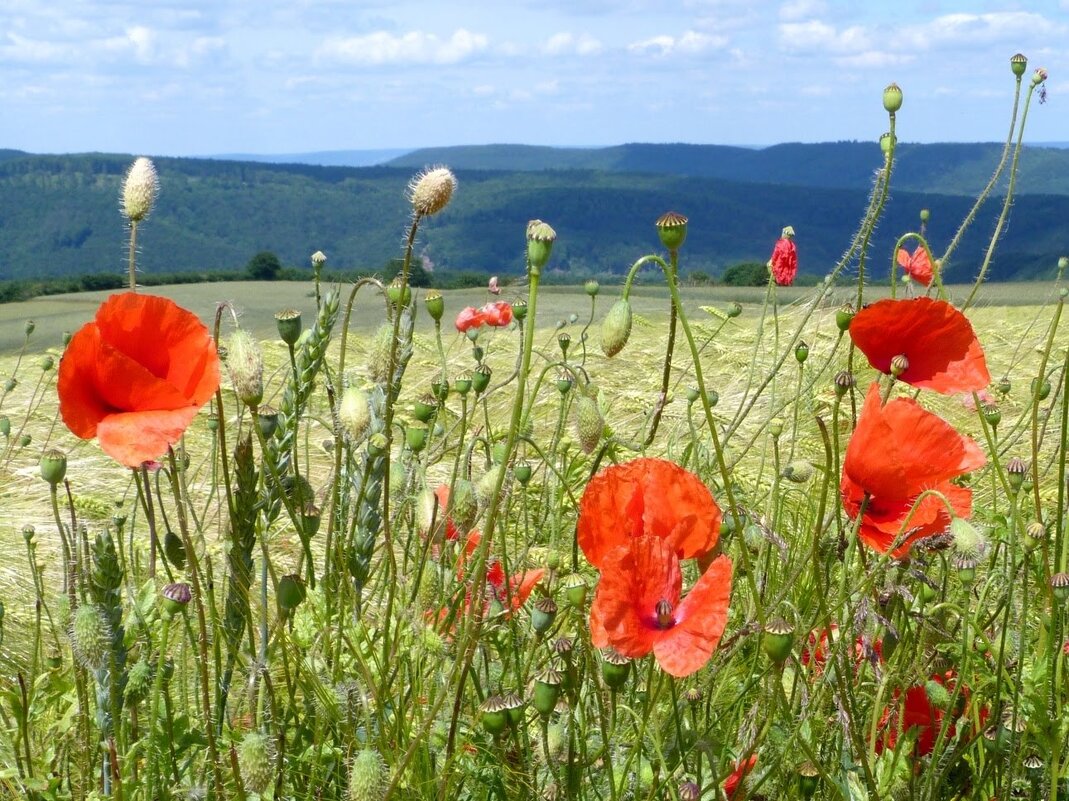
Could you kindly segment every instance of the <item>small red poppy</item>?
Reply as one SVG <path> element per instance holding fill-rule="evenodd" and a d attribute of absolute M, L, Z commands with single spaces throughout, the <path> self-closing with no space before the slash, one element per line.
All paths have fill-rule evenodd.
<path fill-rule="evenodd" d="M 588 483 L 580 503 L 577 531 L 578 542 L 589 562 L 600 569 L 608 552 L 634 538 L 647 535 L 669 540 L 679 559 L 704 557 L 717 545 L 721 513 L 708 488 L 696 475 L 669 461 L 652 458 L 641 458 L 619 465 L 611 466 L 600 472 Z"/>
<path fill-rule="evenodd" d="M 936 490 L 945 496 L 959 517 L 967 518 L 971 513 L 971 490 L 952 484 L 951 479 L 984 466 L 986 458 L 975 441 L 962 436 L 945 421 L 922 408 L 912 399 L 898 398 L 882 406 L 878 384 L 874 382 L 870 387 L 855 430 L 848 445 L 844 461 L 841 488 L 843 507 L 851 517 L 856 517 L 867 495 L 859 531 L 859 538 L 870 547 L 882 553 L 892 550 L 896 559 L 904 556 L 918 539 L 944 532 L 950 524 L 950 517 L 942 501 L 930 495 L 921 500 L 910 518 L 908 531 L 901 531 L 919 495 L 926 490 Z"/>
<path fill-rule="evenodd" d="M 61 416 L 71 432 L 83 439 L 97 438 L 102 449 L 119 463 L 132 468 L 161 456 L 180 438 L 201 407 L 209 401 L 219 387 L 220 374 L 219 361 L 213 338 L 197 316 L 166 298 L 144 294 L 124 293 L 110 296 L 98 309 L 94 319 L 75 333 L 65 351 L 59 367 L 58 386 Z"/>
<path fill-rule="evenodd" d="M 851 320 L 849 332 L 854 344 L 864 353 L 873 368 L 890 375 L 892 360 L 899 356 L 905 357 L 906 366 L 897 379 L 913 386 L 932 389 L 943 394 L 978 391 L 991 383 L 983 350 L 968 319 L 955 307 L 944 301 L 921 297 L 913 299 L 885 299 L 865 307 Z"/>
<path fill-rule="evenodd" d="M 507 325 L 514 319 L 511 305 L 505 301 L 494 301 L 479 308 L 471 307 L 464 307 L 457 316 L 455 324 L 458 331 L 464 333 L 471 329 L 487 325 L 495 327 L 502 327 Z"/>
<path fill-rule="evenodd" d="M 641 536 L 615 549 L 605 557 L 603 571 L 591 609 L 591 631 L 593 644 L 598 647 L 611 646 L 624 656 L 639 658 L 653 652 L 660 667 L 669 674 L 678 677 L 688 676 L 704 666 L 715 650 L 726 626 L 731 589 L 732 563 L 726 555 L 717 557 L 681 601 L 682 578 L 678 558 L 674 549 L 666 540 L 652 536 Z"/>
<path fill-rule="evenodd" d="M 900 729 L 903 734 L 913 733 L 916 737 L 913 754 L 918 757 L 930 754 L 933 750 L 947 712 L 932 703 L 926 685 L 914 685 L 906 690 L 904 700 L 899 690 L 894 693 L 895 703 L 883 712 L 878 727 L 884 733 L 874 743 L 877 754 L 886 748 L 894 749 L 897 743 Z M 957 676 L 952 670 L 945 673 L 932 675 L 930 680 L 942 686 L 950 693 L 954 693 Z M 952 713 L 957 718 L 969 703 L 969 688 L 963 686 L 959 695 L 959 708 Z M 981 726 L 990 714 L 986 708 L 981 708 L 977 713 Z M 950 738 L 955 736 L 955 725 L 948 723 L 945 737 Z"/>
<path fill-rule="evenodd" d="M 776 243 L 769 264 L 776 284 L 782 286 L 789 286 L 793 284 L 798 269 L 797 249 L 792 237 L 781 237 Z"/>
<path fill-rule="evenodd" d="M 926 286 L 930 285 L 933 278 L 933 269 L 932 264 L 924 247 L 918 245 L 911 255 L 905 248 L 900 248 L 897 253 L 897 262 L 910 277 Z"/>
<path fill-rule="evenodd" d="M 743 796 L 740 792 L 740 786 L 748 774 L 752 771 L 756 764 L 757 760 L 757 754 L 752 754 L 749 758 L 736 762 L 734 770 L 723 783 L 723 790 L 728 799 L 732 801 L 742 801 Z"/>

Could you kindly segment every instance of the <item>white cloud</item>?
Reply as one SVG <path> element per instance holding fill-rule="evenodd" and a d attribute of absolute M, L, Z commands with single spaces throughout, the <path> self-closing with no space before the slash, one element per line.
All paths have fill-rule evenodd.
<path fill-rule="evenodd" d="M 1065 25 L 1057 25 L 1040 14 L 1016 11 L 1006 11 L 977 14 L 971 13 L 958 13 L 942 15 L 922 24 L 907 26 L 902 29 L 902 37 L 913 47 L 926 49 L 959 45 L 972 47 L 1002 42 L 1010 43 L 1024 38 L 1031 39 L 1040 34 L 1049 34 L 1059 29 L 1064 29 Z"/>
<path fill-rule="evenodd" d="M 544 43 L 543 50 L 550 55 L 577 54 L 583 56 L 596 54 L 602 50 L 601 42 L 588 34 L 581 34 L 577 36 L 569 32 L 560 32 L 552 36 Z"/>
<path fill-rule="evenodd" d="M 867 51 L 871 46 L 871 34 L 862 26 L 853 26 L 840 30 L 825 22 L 816 19 L 803 22 L 782 23 L 777 27 L 778 38 L 784 49 L 794 52 L 806 52 L 817 51 L 840 54 L 853 54 Z"/>
<path fill-rule="evenodd" d="M 416 64 L 456 64 L 488 49 L 489 43 L 487 36 L 459 28 L 447 39 L 443 39 L 434 34 L 416 31 L 395 35 L 385 31 L 378 31 L 367 35 L 348 37 L 332 37 L 326 40 L 318 54 L 319 58 L 357 65 Z"/>
<path fill-rule="evenodd" d="M 694 31 L 687 31 L 678 37 L 663 34 L 629 44 L 627 49 L 633 53 L 665 56 L 675 53 L 687 54 L 691 55 L 700 53 L 710 49 L 723 48 L 728 42 L 727 37 L 702 33 Z"/>
<path fill-rule="evenodd" d="M 789 0 L 782 4 L 779 10 L 779 19 L 786 21 L 795 21 L 804 19 L 810 17 L 816 17 L 826 12 L 827 6 L 823 0 Z"/>

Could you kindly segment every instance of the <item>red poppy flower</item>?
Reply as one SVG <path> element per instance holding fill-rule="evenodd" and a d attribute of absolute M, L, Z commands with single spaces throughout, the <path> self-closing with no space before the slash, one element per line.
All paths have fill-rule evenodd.
<path fill-rule="evenodd" d="M 855 345 L 864 353 L 873 368 L 890 375 L 892 360 L 902 355 L 908 363 L 897 379 L 913 386 L 932 389 L 943 394 L 975 391 L 986 387 L 990 381 L 983 350 L 968 319 L 955 307 L 944 301 L 927 298 L 910 299 L 885 299 L 865 307 L 851 321 L 849 331 Z"/>
<path fill-rule="evenodd" d="M 874 743 L 877 754 L 885 748 L 894 749 L 897 743 L 900 729 L 902 734 L 914 733 L 916 737 L 913 754 L 918 757 L 928 755 L 933 751 L 936 740 L 942 727 L 946 711 L 932 703 L 926 685 L 914 685 L 906 690 L 904 700 L 897 690 L 894 695 L 895 703 L 884 711 L 878 727 L 884 734 Z M 945 673 L 933 675 L 930 680 L 945 687 L 948 693 L 954 693 L 956 678 L 954 670 Z M 958 717 L 968 704 L 969 692 L 967 687 L 963 687 L 959 696 L 959 707 L 953 717 Z M 980 708 L 978 716 L 981 726 L 988 716 L 988 709 Z M 955 737 L 955 727 L 951 722 L 947 727 L 946 738 Z"/>
<path fill-rule="evenodd" d="M 219 359 L 210 333 L 195 315 L 166 298 L 143 294 L 125 293 L 110 296 L 98 309 L 94 319 L 76 332 L 67 346 L 59 367 L 58 388 L 61 415 L 71 432 L 83 439 L 97 438 L 102 449 L 119 463 L 132 468 L 159 457 L 180 438 L 199 410 L 217 391 L 220 379 Z"/>
<path fill-rule="evenodd" d="M 749 773 L 755 767 L 757 760 L 757 755 L 753 754 L 747 759 L 736 762 L 734 770 L 723 783 L 723 790 L 728 799 L 735 801 L 741 801 L 743 797 L 742 793 L 738 795 L 741 784 Z"/>
<path fill-rule="evenodd" d="M 703 667 L 715 650 L 726 626 L 731 587 L 732 563 L 726 555 L 716 558 L 691 589 L 686 598 L 680 601 L 682 582 L 679 560 L 674 549 L 666 540 L 653 536 L 643 536 L 615 549 L 605 557 L 603 571 L 591 609 L 591 634 L 596 647 L 611 646 L 624 656 L 639 658 L 653 652 L 660 667 L 677 678 L 689 675 Z"/>
<path fill-rule="evenodd" d="M 514 319 L 511 305 L 505 301 L 497 301 L 486 304 L 480 308 L 466 307 L 457 316 L 455 324 L 458 331 L 464 333 L 471 329 L 486 325 L 501 327 L 508 325 Z"/>
<path fill-rule="evenodd" d="M 545 569 L 530 570 L 514 576 L 507 576 L 501 561 L 491 556 L 487 563 L 485 579 L 491 590 L 495 599 L 502 603 L 510 601 L 512 611 L 520 609 L 528 599 L 534 588 L 545 575 Z M 463 581 L 466 563 L 481 542 L 481 532 L 474 530 L 468 535 L 457 565 L 457 581 Z"/>
<path fill-rule="evenodd" d="M 579 544 L 590 563 L 601 570 L 608 552 L 634 538 L 647 535 L 661 538 L 671 543 L 678 559 L 704 557 L 716 547 L 722 514 L 705 484 L 695 475 L 669 461 L 652 458 L 640 458 L 624 464 L 612 466 L 600 472 L 588 483 L 580 503 L 577 535 Z"/>
<path fill-rule="evenodd" d="M 839 637 L 837 624 L 833 623 L 823 630 L 813 630 L 808 634 L 806 646 L 802 650 L 800 657 L 801 664 L 810 668 L 818 674 L 822 672 L 828 658 L 831 648 Z M 869 645 L 860 636 L 855 639 L 854 652 L 854 664 L 856 669 L 867 657 L 873 656 L 877 659 L 882 661 L 882 642 L 878 640 Z"/>
<path fill-rule="evenodd" d="M 899 398 L 881 406 L 878 384 L 874 382 L 870 387 L 856 428 L 847 447 L 842 474 L 841 491 L 844 510 L 855 518 L 868 495 L 859 531 L 859 538 L 870 547 L 882 553 L 892 549 L 896 558 L 903 557 L 917 540 L 943 532 L 949 526 L 950 516 L 942 501 L 930 495 L 921 500 L 910 518 L 908 531 L 901 530 L 919 495 L 926 490 L 936 490 L 945 496 L 959 517 L 971 515 L 971 490 L 953 485 L 950 480 L 985 465 L 986 457 L 974 441 L 957 433 L 947 422 L 921 408 L 913 399 Z"/>
<path fill-rule="evenodd" d="M 448 514 L 450 494 L 448 485 L 443 484 L 437 487 L 434 492 L 438 506 L 437 514 L 445 520 L 445 541 L 456 541 L 459 537 L 459 532 L 452 518 Z"/>
<path fill-rule="evenodd" d="M 781 237 L 776 243 L 769 264 L 776 284 L 782 286 L 789 286 L 793 284 L 796 276 L 798 267 L 797 258 L 797 249 L 793 239 L 789 237 Z"/>
<path fill-rule="evenodd" d="M 911 255 L 905 248 L 900 248 L 897 253 L 897 262 L 910 277 L 926 286 L 930 285 L 933 278 L 933 267 L 926 250 L 922 246 L 918 246 Z"/>

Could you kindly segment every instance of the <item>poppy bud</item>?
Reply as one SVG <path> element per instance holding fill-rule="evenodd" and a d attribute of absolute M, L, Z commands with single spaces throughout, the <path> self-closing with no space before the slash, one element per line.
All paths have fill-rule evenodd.
<path fill-rule="evenodd" d="M 185 583 L 172 583 L 164 586 L 161 592 L 163 608 L 166 613 L 171 616 L 176 615 L 181 612 L 190 601 L 192 597 L 190 586 Z"/>
<path fill-rule="evenodd" d="M 794 643 L 794 627 L 782 619 L 776 619 L 765 626 L 761 644 L 763 650 L 775 664 L 782 665 L 790 654 Z"/>
<path fill-rule="evenodd" d="M 770 434 L 774 439 L 781 436 L 784 428 L 784 421 L 780 418 L 773 418 L 769 421 L 768 430 Z"/>
<path fill-rule="evenodd" d="M 368 360 L 369 374 L 372 381 L 377 384 L 385 383 L 388 379 L 388 374 L 391 348 L 393 340 L 393 324 L 385 323 L 378 329 L 373 337 L 368 350 Z"/>
<path fill-rule="evenodd" d="M 78 607 L 71 624 L 71 636 L 73 649 L 76 655 L 85 666 L 94 669 L 103 665 L 107 656 L 111 637 L 110 627 L 99 607 L 91 603 L 85 603 Z"/>
<path fill-rule="evenodd" d="M 1016 53 L 1010 60 L 1011 71 L 1018 78 L 1022 77 L 1027 67 L 1027 59 L 1022 53 Z"/>
<path fill-rule="evenodd" d="M 922 208 L 920 211 L 919 216 L 921 224 L 924 225 L 928 223 L 930 219 L 930 211 L 926 208 Z"/>
<path fill-rule="evenodd" d="M 5 415 L 0 416 L 0 432 L 5 438 L 10 436 L 10 419 Z"/>
<path fill-rule="evenodd" d="M 700 398 L 700 394 L 697 388 L 688 388 L 686 395 L 688 405 L 692 405 L 694 403 Z"/>
<path fill-rule="evenodd" d="M 813 465 L 809 461 L 803 460 L 796 460 L 787 464 L 783 470 L 782 475 L 793 483 L 801 484 L 805 483 L 811 479 L 814 473 Z"/>
<path fill-rule="evenodd" d="M 259 346 L 247 331 L 240 329 L 232 334 L 229 341 L 227 366 L 236 395 L 244 403 L 251 408 L 256 408 L 263 397 L 263 356 Z"/>
<path fill-rule="evenodd" d="M 67 457 L 62 451 L 53 448 L 45 452 L 40 459 L 39 466 L 41 476 L 50 486 L 54 488 L 63 481 L 67 467 Z"/>
<path fill-rule="evenodd" d="M 277 595 L 279 606 L 284 612 L 289 612 L 297 608 L 306 599 L 306 588 L 303 580 L 299 575 L 291 574 L 283 576 L 279 580 Z"/>
<path fill-rule="evenodd" d="M 246 791 L 260 795 L 266 792 L 271 785 L 274 774 L 273 766 L 275 761 L 274 747 L 268 736 L 259 732 L 248 732 L 237 747 L 237 756 L 239 771 L 243 779 Z"/>
<path fill-rule="evenodd" d="M 367 451 L 370 456 L 374 457 L 383 455 L 388 448 L 389 442 L 384 433 L 377 432 L 368 439 L 367 447 Z"/>
<path fill-rule="evenodd" d="M 179 570 L 184 570 L 186 559 L 186 553 L 185 546 L 181 538 L 171 530 L 169 528 L 164 535 L 163 548 L 164 554 L 170 564 Z"/>
<path fill-rule="evenodd" d="M 1069 257 L 1063 256 L 1058 259 L 1057 265 L 1059 272 L 1063 272 L 1067 269 L 1069 269 Z"/>
<path fill-rule="evenodd" d="M 526 318 L 528 309 L 527 301 L 523 300 L 517 300 L 512 305 L 512 311 L 513 317 L 517 320 L 522 320 Z"/>
<path fill-rule="evenodd" d="M 472 386 L 476 393 L 481 393 L 486 390 L 489 384 L 492 373 L 491 368 L 485 364 L 480 364 L 475 370 L 472 376 Z"/>
<path fill-rule="evenodd" d="M 27 338 L 31 336 L 35 329 L 35 321 L 31 319 L 26 321 L 24 325 L 24 333 Z"/>
<path fill-rule="evenodd" d="M 526 234 L 527 242 L 527 258 L 531 271 L 538 274 L 548 261 L 550 257 L 553 244 L 556 238 L 556 233 L 550 225 L 539 220 L 533 220 L 528 223 Z"/>
<path fill-rule="evenodd" d="M 885 109 L 888 113 L 893 114 L 900 110 L 903 100 L 903 93 L 900 87 L 895 83 L 891 83 L 884 89 L 883 96 L 883 104 Z"/>
<path fill-rule="evenodd" d="M 379 752 L 371 748 L 364 748 L 354 759 L 350 770 L 348 800 L 353 801 L 380 801 L 385 797 L 388 775 L 385 763 Z"/>
<path fill-rule="evenodd" d="M 133 163 L 127 173 L 124 181 L 122 195 L 122 209 L 124 214 L 130 222 L 139 222 L 148 217 L 153 207 L 159 188 L 159 183 L 156 170 L 152 161 L 145 157 L 139 157 Z"/>
<path fill-rule="evenodd" d="M 809 354 L 809 345 L 803 341 L 796 346 L 795 353 L 795 358 L 800 365 L 804 363 L 807 359 Z"/>
<path fill-rule="evenodd" d="M 693 686 L 686 689 L 683 694 L 684 701 L 693 706 L 701 702 L 704 698 L 704 694 L 701 688 L 696 686 Z"/>
<path fill-rule="evenodd" d="M 982 553 L 987 544 L 985 538 L 981 532 L 967 520 L 961 517 L 954 517 L 950 522 L 949 530 L 955 550 L 961 553 L 972 555 Z"/>
<path fill-rule="evenodd" d="M 618 690 L 626 683 L 631 669 L 631 660 L 620 654 L 614 649 L 609 648 L 602 652 L 601 671 L 603 680 L 608 687 L 613 690 Z"/>
<path fill-rule="evenodd" d="M 604 432 L 605 424 L 596 400 L 583 392 L 576 401 L 575 410 L 575 423 L 577 439 L 584 453 L 590 454 L 595 450 Z"/>
<path fill-rule="evenodd" d="M 62 334 L 61 340 L 64 347 L 66 347 L 70 342 L 73 336 L 72 332 L 68 331 L 64 331 Z"/>
<path fill-rule="evenodd" d="M 429 216 L 438 213 L 448 205 L 457 185 L 457 180 L 451 171 L 445 167 L 436 167 L 422 172 L 416 175 L 409 184 L 409 198 L 415 212 L 419 216 Z"/>
<path fill-rule="evenodd" d="M 661 216 L 656 222 L 657 231 L 663 246 L 672 253 L 678 250 L 684 242 L 687 234 L 687 227 L 688 219 L 683 215 L 673 211 L 669 211 Z"/>
<path fill-rule="evenodd" d="M 1058 600 L 1063 602 L 1069 599 L 1069 573 L 1061 572 L 1051 575 L 1050 584 L 1051 588 L 1054 595 Z"/>
<path fill-rule="evenodd" d="M 491 695 L 486 698 L 480 709 L 480 717 L 482 725 L 487 732 L 496 737 L 505 732 L 509 722 L 507 711 L 508 708 L 503 698 L 499 695 Z"/>
<path fill-rule="evenodd" d="M 367 393 L 358 387 L 351 386 L 344 388 L 338 410 L 338 419 L 345 433 L 351 442 L 359 442 L 367 432 L 371 422 L 371 412 Z"/>
<path fill-rule="evenodd" d="M 926 682 L 925 687 L 925 691 L 929 701 L 933 706 L 939 709 L 945 710 L 949 707 L 951 698 L 950 693 L 944 685 L 933 679 Z"/>
<path fill-rule="evenodd" d="M 584 282 L 584 290 L 587 295 L 593 298 L 597 296 L 599 292 L 599 283 L 595 280 L 591 279 Z"/>
<path fill-rule="evenodd" d="M 632 325 L 632 310 L 628 299 L 621 298 L 613 304 L 603 321 L 601 331 L 601 344 L 603 352 L 610 358 L 618 354 L 626 344 L 630 336 Z"/>
<path fill-rule="evenodd" d="M 444 313 L 444 298 L 438 290 L 430 290 L 425 296 L 424 301 L 426 310 L 432 319 L 437 323 L 441 320 Z"/>
<path fill-rule="evenodd" d="M 280 339 L 289 346 L 295 345 L 301 336 L 303 327 L 301 311 L 292 309 L 287 309 L 278 312 L 274 315 L 278 332 Z"/>
<path fill-rule="evenodd" d="M 563 682 L 563 674 L 552 667 L 548 667 L 536 677 L 533 694 L 533 705 L 543 718 L 547 718 L 554 710 L 560 696 L 561 686 Z"/>
<path fill-rule="evenodd" d="M 536 632 L 540 634 L 545 632 L 553 625 L 557 612 L 557 606 L 553 599 L 548 597 L 544 597 L 536 601 L 533 607 L 531 616 L 532 626 Z"/>

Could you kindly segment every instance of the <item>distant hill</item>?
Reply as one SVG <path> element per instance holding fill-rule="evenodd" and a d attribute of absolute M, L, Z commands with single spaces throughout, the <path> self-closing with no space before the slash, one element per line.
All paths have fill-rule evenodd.
<path fill-rule="evenodd" d="M 205 156 L 205 158 L 232 161 L 258 162 L 280 164 L 305 164 L 319 166 L 344 166 L 355 167 L 376 166 L 400 157 L 410 152 L 412 149 L 379 149 L 375 150 L 348 150 L 326 151 L 283 154 L 230 154 Z"/>
<path fill-rule="evenodd" d="M 516 145 L 491 145 L 419 149 L 389 161 L 389 166 L 414 168 L 432 163 L 444 163 L 459 169 L 536 171 L 583 169 L 718 178 L 732 181 L 832 188 L 856 188 L 867 186 L 875 166 L 880 164 L 881 154 L 877 143 L 854 141 L 812 144 L 789 143 L 758 149 L 733 146 L 682 144 L 631 144 L 602 148 L 559 148 Z M 902 190 L 976 196 L 989 179 L 1001 155 L 1002 145 L 993 143 L 901 144 L 896 151 L 895 185 Z M 1021 155 L 1018 184 L 1028 193 L 1069 195 L 1069 150 L 1063 148 L 1028 146 Z"/>
<path fill-rule="evenodd" d="M 576 275 L 621 273 L 636 257 L 657 247 L 653 221 L 669 208 L 688 214 L 692 223 L 682 259 L 683 269 L 715 273 L 740 260 L 766 260 L 782 226 L 791 224 L 798 233 L 801 270 L 820 276 L 840 257 L 864 209 L 868 192 L 864 180 L 849 189 L 740 181 L 665 172 L 561 169 L 518 172 L 459 168 L 460 191 L 444 214 L 429 220 L 418 248 L 434 266 L 506 273 L 522 271 L 524 224 L 533 217 L 549 220 L 560 234 L 551 267 Z M 239 269 L 259 250 L 274 250 L 288 266 L 307 266 L 310 253 L 323 249 L 331 267 L 377 269 L 399 253 L 403 228 L 410 214 L 404 191 L 414 169 L 393 167 L 357 168 L 163 158 L 157 160 L 162 187 L 157 208 L 140 230 L 141 267 L 150 273 Z M 131 156 L 102 154 L 21 156 L 0 158 L 0 278 L 123 272 L 126 235 L 117 205 L 121 182 Z M 1069 251 L 1069 196 L 1028 194 L 1017 197 L 993 266 L 993 279 L 1028 278 L 1053 269 L 1057 257 Z M 885 276 L 895 237 L 915 227 L 919 208 L 931 208 L 930 235 L 937 253 L 944 247 L 972 202 L 966 196 L 894 190 L 872 244 L 872 275 Z M 985 206 L 948 269 L 948 279 L 967 280 L 975 273 L 1000 205 L 996 198 Z M 840 161 L 857 161 L 856 173 L 867 175 L 880 162 L 877 152 L 862 172 L 861 144 L 840 145 Z M 837 146 L 829 145 L 824 160 L 831 163 Z"/>

